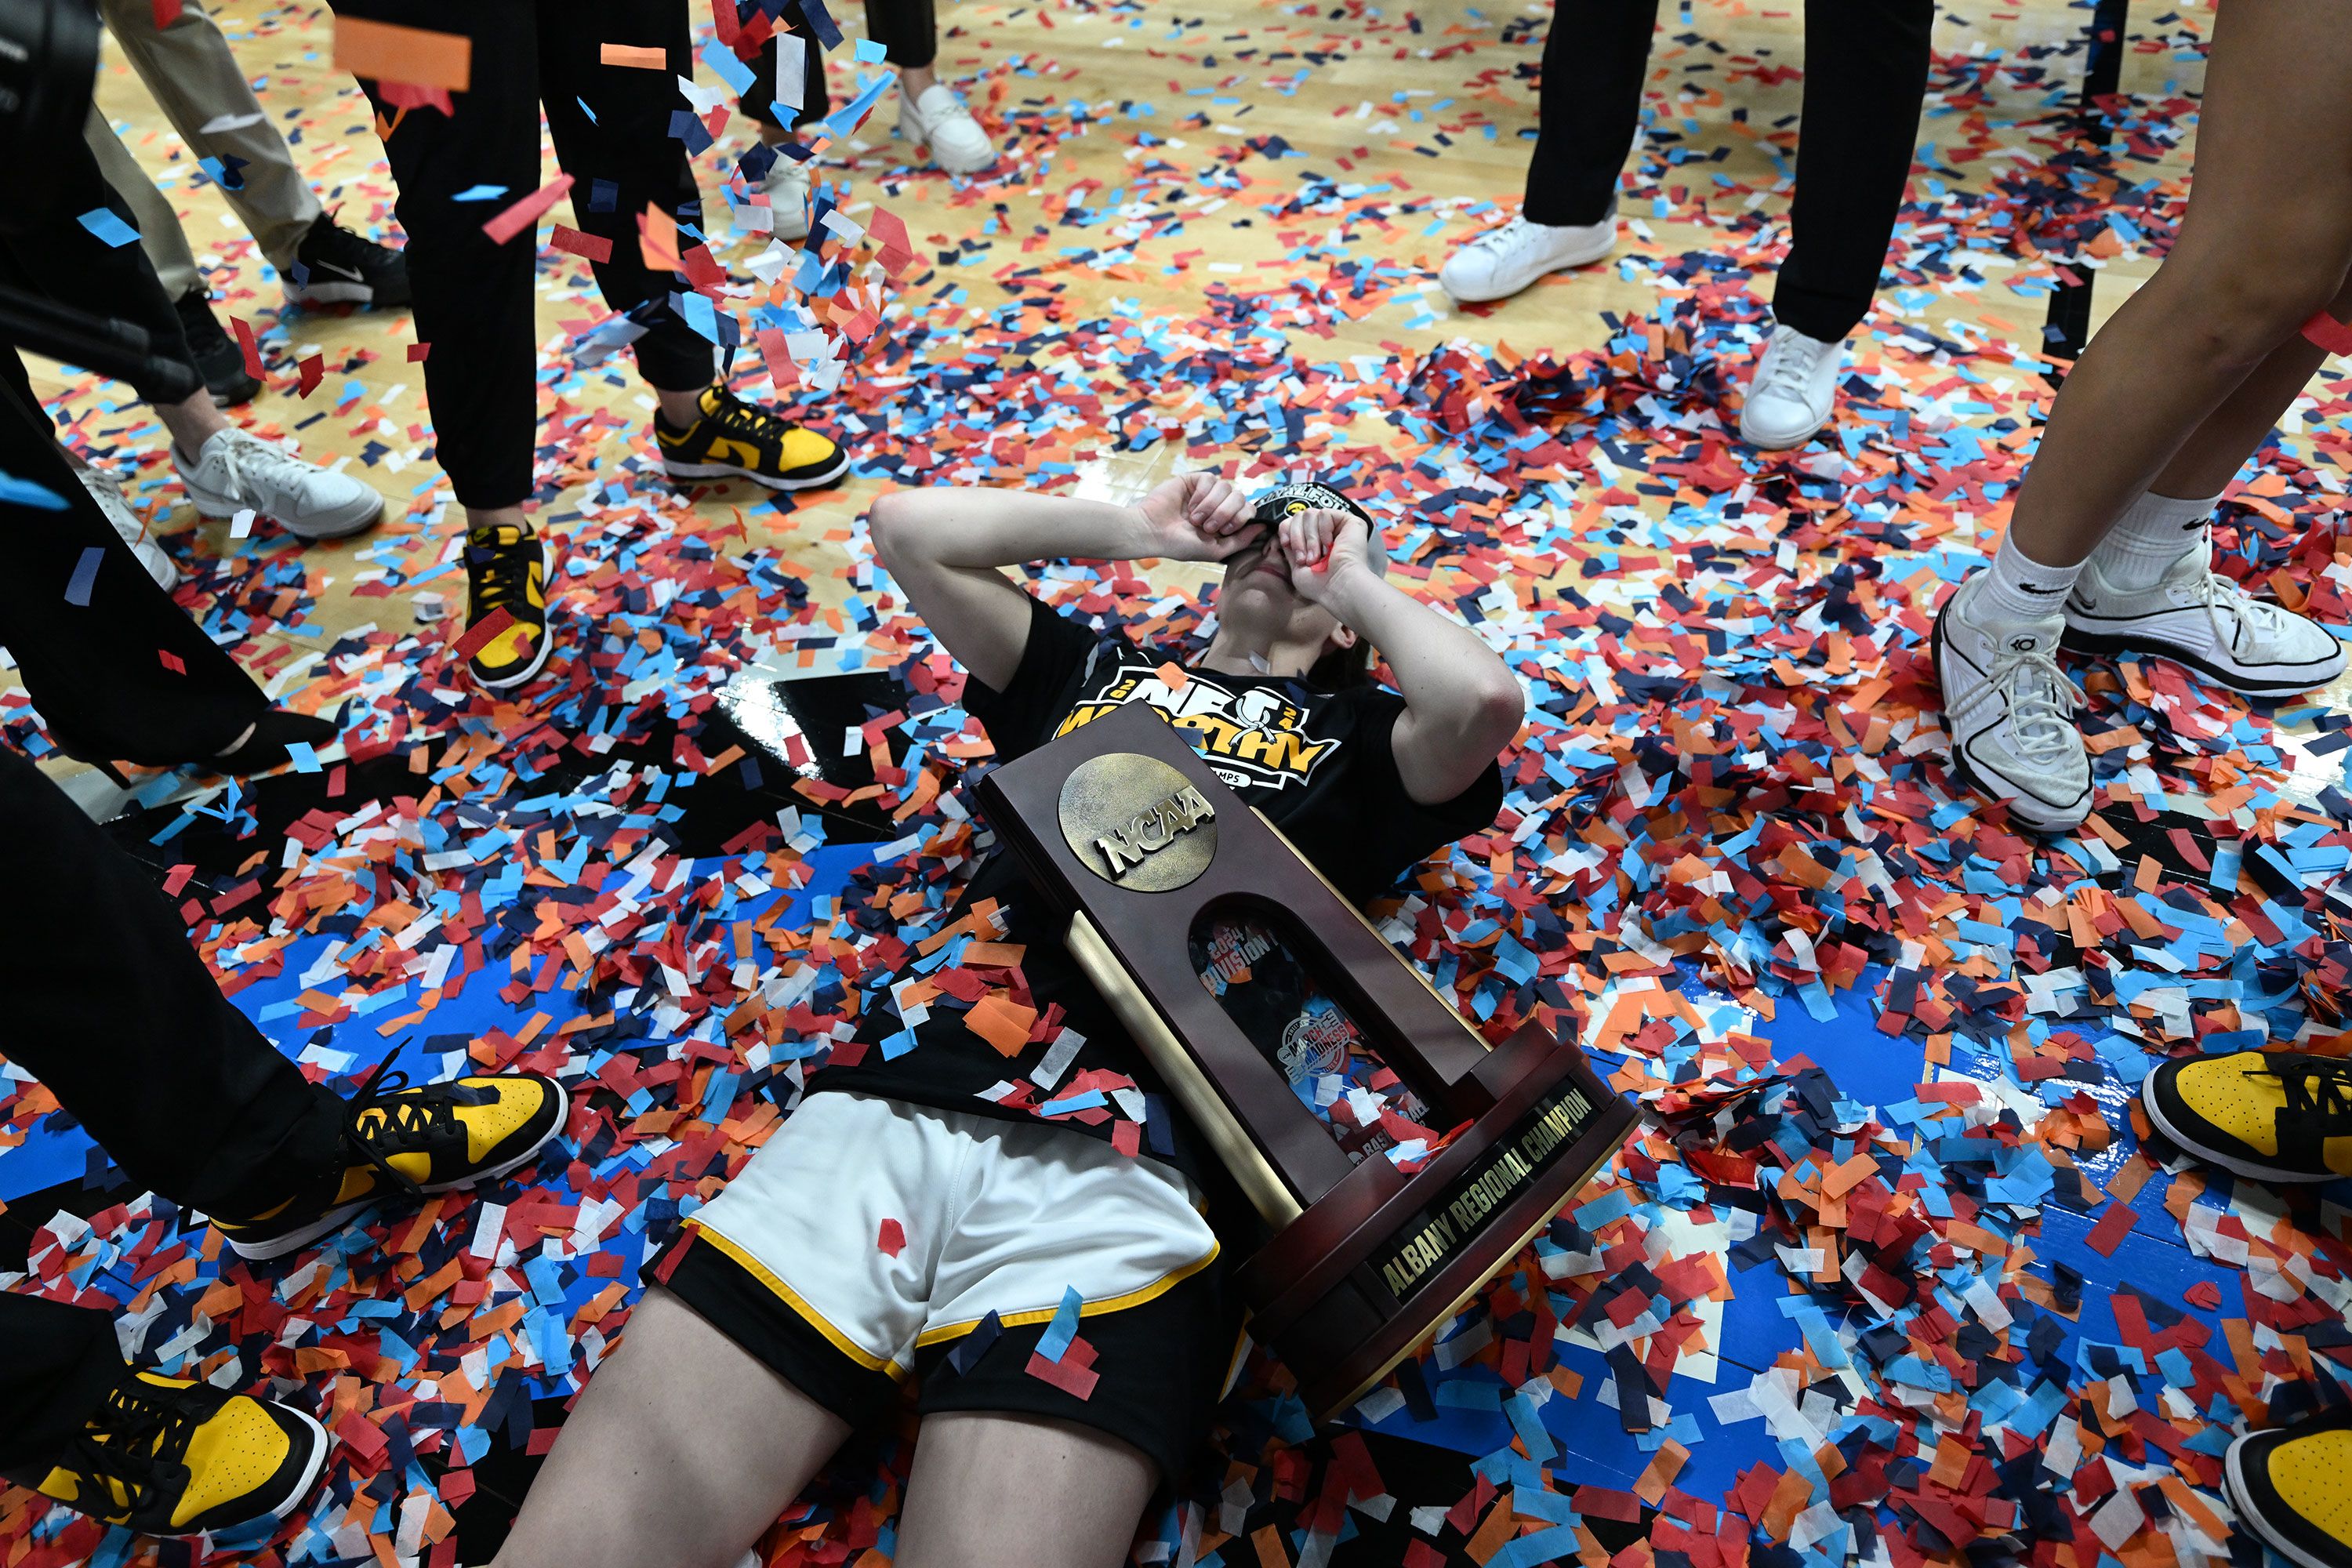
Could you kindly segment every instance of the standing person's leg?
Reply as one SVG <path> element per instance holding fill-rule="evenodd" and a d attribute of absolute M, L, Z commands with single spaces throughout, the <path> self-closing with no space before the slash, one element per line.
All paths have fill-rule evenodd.
<path fill-rule="evenodd" d="M 11 1061 L 33 1073 L 132 1179 L 185 1206 L 233 1215 L 262 1213 L 341 1163 L 343 1101 L 331 1091 L 310 1083 L 223 994 L 149 875 L 33 764 L 13 752 L 0 751 L 0 871 L 16 887 L 46 889 L 43 898 L 0 906 L 0 989 L 13 1009 L 5 1047 Z M 103 1035 L 93 1033 L 94 998 L 106 997 Z"/>
<path fill-rule="evenodd" d="M 173 300 L 202 286 L 202 277 L 175 210 L 122 142 L 95 104 L 85 121 L 84 140 L 108 184 L 128 205 L 143 249 L 167 297 Z"/>
<path fill-rule="evenodd" d="M 1557 0 L 1542 58 L 1538 136 L 1529 162 L 1521 216 L 1475 237 L 1446 261 L 1439 279 L 1451 298 L 1463 303 L 1507 299 L 1552 271 L 1601 260 L 1614 247 L 1616 186 L 1637 132 L 1656 12 L 1656 0 Z"/>
<path fill-rule="evenodd" d="M 996 149 L 959 93 L 938 79 L 934 67 L 937 50 L 937 27 L 931 0 L 866 0 L 868 36 L 885 46 L 887 61 L 899 70 L 900 115 L 898 128 L 901 137 L 926 144 L 936 165 L 950 174 L 969 174 L 984 171 L 997 160 Z"/>
<path fill-rule="evenodd" d="M 666 472 L 674 479 L 748 478 L 772 489 L 794 490 L 833 484 L 847 470 L 846 454 L 832 440 L 735 397 L 716 381 L 719 342 L 698 331 L 668 302 L 673 292 L 697 306 L 696 291 L 716 277 L 716 262 L 701 279 L 655 269 L 636 243 L 638 216 L 650 207 L 675 217 L 701 211 L 692 168 L 678 142 L 667 135 L 669 116 L 684 105 L 672 75 L 634 71 L 623 83 L 598 65 L 598 39 L 619 39 L 666 49 L 678 76 L 692 69 L 687 14 L 674 0 L 572 0 L 562 7 L 562 24 L 542 26 L 541 62 L 549 128 L 562 165 L 612 180 L 616 195 L 611 212 L 576 211 L 583 226 L 597 225 L 617 237 L 613 258 L 594 268 L 606 302 L 646 328 L 634 344 L 637 363 L 660 405 L 654 426 Z M 599 82 L 593 121 L 577 108 L 592 79 Z M 698 317 L 718 331 L 730 314 L 715 309 Z"/>
<path fill-rule="evenodd" d="M 778 149 L 794 139 L 791 128 L 825 118 L 831 110 L 823 53 L 796 3 L 782 8 L 782 27 L 765 41 L 748 62 L 753 79 L 740 96 L 740 109 L 758 124 L 760 140 L 768 149 Z M 810 227 L 808 207 L 814 183 L 814 163 L 777 151 L 764 153 L 747 153 L 743 167 L 753 192 L 766 196 L 772 212 L 770 233 L 780 242 L 805 238 Z M 780 52 L 789 50 L 799 68 L 789 87 L 780 81 Z M 785 103 L 787 94 L 798 101 Z"/>
<path fill-rule="evenodd" d="M 122 1373 L 124 1365 L 110 1312 L 29 1296 L 0 1293 L 0 1344 L 7 1348 L 0 1359 L 0 1475 L 38 1463 L 58 1452 L 78 1433 Z"/>
<path fill-rule="evenodd" d="M 284 275 L 295 259 L 297 249 L 323 209 L 296 165 L 288 144 L 257 100 L 244 71 L 215 22 L 196 0 L 184 0 L 169 26 L 157 27 L 152 0 L 99 0 L 102 20 L 194 158 L 209 157 L 237 172 L 239 184 L 222 184 L 222 193 L 272 266 Z"/>
<path fill-rule="evenodd" d="M 1791 246 L 1774 289 L 1775 330 L 1755 369 L 1739 420 L 1743 437 L 1768 449 L 1797 446 L 1829 422 L 1844 356 L 1844 341 L 1870 309 L 1908 177 L 1930 62 L 1934 0 L 1808 0 L 1805 11 L 1805 72 L 1795 187 L 1790 207 Z"/>
<path fill-rule="evenodd" d="M 1934 0 L 1809 0 L 1805 9 L 1805 71 L 1790 218 L 1791 247 L 1774 284 L 1775 321 L 1821 342 L 1843 341 L 1868 313 L 1911 170 L 1931 58 Z"/>
<path fill-rule="evenodd" d="M 2275 4 L 2226 5 L 2217 21 L 2200 126 L 2196 178 L 2176 245 L 2159 269 L 2101 329 L 2063 384 L 1992 567 L 1962 584 L 1940 615 L 1936 662 L 1962 773 L 2030 826 L 2055 830 L 2080 824 L 2091 797 L 2086 753 L 2072 721 L 2072 692 L 2051 658 L 2062 635 L 2121 636 L 2119 629 L 2071 626 L 2078 608 L 2105 614 L 2105 595 L 2086 607 L 2073 603 L 2086 556 L 2217 415 L 2237 442 L 2252 418 L 2222 410 L 2309 316 L 2342 291 L 2352 256 L 2352 102 L 2338 89 L 2352 74 L 2352 45 L 2321 0 L 2276 0 Z M 2213 608 L 2209 578 L 2193 572 L 2176 621 L 2206 620 L 2209 648 L 2228 642 L 2230 658 L 2285 665 L 2309 640 L 2271 606 Z M 2162 622 L 2142 629 L 2158 645 L 2174 627 Z M 2206 475 L 2220 458 L 2208 451 L 2193 466 Z M 2276 399 L 2275 384 L 2265 381 L 2261 401 Z"/>

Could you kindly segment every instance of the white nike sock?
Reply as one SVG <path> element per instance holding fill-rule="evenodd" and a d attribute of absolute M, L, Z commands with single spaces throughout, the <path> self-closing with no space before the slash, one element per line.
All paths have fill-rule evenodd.
<path fill-rule="evenodd" d="M 2079 565 L 2062 567 L 2044 565 L 2027 557 L 2014 543 L 2013 534 L 2005 533 L 1990 566 L 1979 574 L 1983 582 L 1971 606 L 1973 619 L 2001 625 L 2032 625 L 2062 617 L 2063 604 L 2083 567 Z"/>
<path fill-rule="evenodd" d="M 2141 495 L 2129 506 L 2092 552 L 2104 582 L 2123 590 L 2143 590 L 2156 585 L 2182 555 L 2205 543 L 2212 513 L 2221 497 L 2193 500 L 2165 497 L 2151 490 Z"/>

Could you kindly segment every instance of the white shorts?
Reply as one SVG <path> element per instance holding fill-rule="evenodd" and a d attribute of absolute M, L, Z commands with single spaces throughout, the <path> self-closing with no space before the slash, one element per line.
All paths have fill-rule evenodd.
<path fill-rule="evenodd" d="M 1169 1465 L 1189 1439 L 1169 1427 L 1173 1407 L 1200 1411 L 1199 1383 L 1213 1404 L 1233 1339 L 1216 1299 L 1218 1246 L 1193 1185 L 1174 1168 L 1071 1130 L 830 1090 L 809 1095 L 723 1192 L 688 1219 L 678 1242 L 647 1270 L 735 1342 L 853 1425 L 869 1425 L 909 1378 L 922 1382 L 919 1408 L 1005 1409 L 1060 1415 L 1108 1429 Z M 1028 1358 L 1072 1291 L 1092 1378 L 1073 1387 L 1033 1375 Z M 993 1312 L 1000 1326 L 959 1359 L 956 1345 Z"/>

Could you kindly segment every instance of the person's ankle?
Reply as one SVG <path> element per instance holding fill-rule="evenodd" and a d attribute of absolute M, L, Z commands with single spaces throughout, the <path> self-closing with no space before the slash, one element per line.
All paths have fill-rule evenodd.
<path fill-rule="evenodd" d="M 672 429 L 682 430 L 689 427 L 703 416 L 703 399 L 709 389 L 706 387 L 685 391 L 657 388 L 653 389 L 661 417 Z"/>
<path fill-rule="evenodd" d="M 471 537 L 480 535 L 501 527 L 516 529 L 519 538 L 530 538 L 535 531 L 529 517 L 519 506 L 492 509 L 467 509 L 467 534 Z"/>

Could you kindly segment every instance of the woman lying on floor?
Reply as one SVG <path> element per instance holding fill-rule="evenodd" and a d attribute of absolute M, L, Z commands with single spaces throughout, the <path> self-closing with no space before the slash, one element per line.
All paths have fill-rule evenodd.
<path fill-rule="evenodd" d="M 505 1568 L 732 1568 L 856 1427 L 887 1424 L 910 1389 L 923 1418 L 897 1540 L 898 1568 L 1094 1568 L 1122 1562 L 1158 1484 L 1179 1483 L 1208 1427 L 1236 1341 L 1208 1209 L 1206 1153 L 1002 853 L 983 861 L 944 924 L 995 900 L 1005 929 L 981 938 L 1021 945 L 1020 974 L 1039 1013 L 1063 1012 L 1009 1058 L 941 1000 L 909 1027 L 886 989 L 870 988 L 862 1023 L 770 1141 L 647 1268 L 654 1282 L 565 1427 L 497 1561 Z M 1288 485 L 1249 505 L 1221 478 L 1171 479 L 1133 508 L 1011 491 L 944 489 L 887 495 L 872 512 L 877 552 L 940 641 L 970 672 L 964 704 L 1007 761 L 1129 701 L 1150 701 L 1349 898 L 1363 901 L 1451 840 L 1490 826 L 1502 800 L 1496 755 L 1517 734 L 1524 696 L 1506 664 L 1469 631 L 1391 585 L 1364 512 L 1322 485 Z M 1213 636 L 1197 658 L 1101 634 L 1033 598 L 999 569 L 1024 562 L 1072 559 L 1223 561 Z M 1105 1090 L 1099 1124 L 1035 1113 L 1075 1084 Z M 1370 679 L 1376 644 L 1401 690 Z M 1029 1371 L 1043 1341 L 1053 1378 Z"/>

